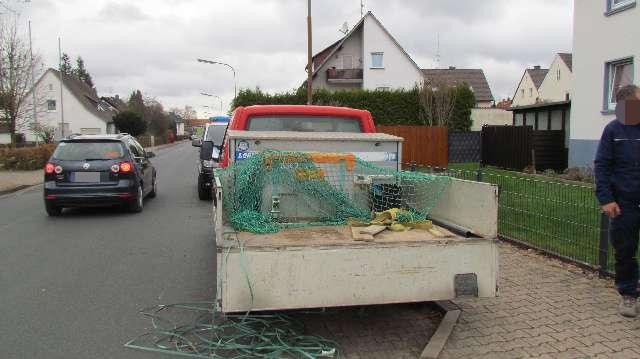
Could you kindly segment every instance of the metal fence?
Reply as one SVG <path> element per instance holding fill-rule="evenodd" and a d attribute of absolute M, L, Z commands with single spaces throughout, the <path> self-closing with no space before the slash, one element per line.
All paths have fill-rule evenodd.
<path fill-rule="evenodd" d="M 472 131 L 470 132 L 451 132 L 448 136 L 448 159 L 449 163 L 481 162 L 481 131 Z"/>
<path fill-rule="evenodd" d="M 436 171 L 456 178 L 495 184 L 499 187 L 498 233 L 501 238 L 533 248 L 586 267 L 598 270 L 603 274 L 610 274 L 613 270 L 613 253 L 608 240 L 608 219 L 602 216 L 592 185 L 545 178 L 518 173 L 488 169 L 469 170 L 449 169 L 437 169 L 425 167 L 417 167 L 419 171 L 432 172 Z"/>

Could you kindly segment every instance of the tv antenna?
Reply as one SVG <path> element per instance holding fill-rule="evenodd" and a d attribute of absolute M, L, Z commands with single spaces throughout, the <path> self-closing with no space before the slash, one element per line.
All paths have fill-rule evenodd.
<path fill-rule="evenodd" d="M 345 35 L 346 35 L 349 31 L 348 23 L 345 21 L 342 25 L 341 29 L 339 30 L 337 30 Z"/>

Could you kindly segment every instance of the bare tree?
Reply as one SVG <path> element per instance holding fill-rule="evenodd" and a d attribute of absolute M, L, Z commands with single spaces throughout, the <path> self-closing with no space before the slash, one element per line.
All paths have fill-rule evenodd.
<path fill-rule="evenodd" d="M 6 123 L 13 141 L 18 130 L 24 129 L 33 117 L 34 106 L 24 106 L 30 94 L 30 89 L 34 72 L 39 61 L 39 57 L 35 55 L 31 57 L 28 41 L 19 35 L 18 28 L 15 20 L 11 21 L 0 17 L 0 120 Z"/>
<path fill-rule="evenodd" d="M 419 89 L 419 99 L 424 111 L 424 116 L 423 121 L 424 125 L 433 126 L 447 126 L 453 117 L 456 101 L 456 88 L 441 81 L 430 81 L 424 80 Z"/>

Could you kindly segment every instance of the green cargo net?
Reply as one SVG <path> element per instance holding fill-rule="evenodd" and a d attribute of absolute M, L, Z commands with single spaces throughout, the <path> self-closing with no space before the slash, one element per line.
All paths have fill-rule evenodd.
<path fill-rule="evenodd" d="M 223 206 L 226 219 L 236 231 L 244 231 L 261 234 L 277 232 L 284 228 L 346 224 L 348 220 L 368 223 L 377 213 L 393 209 L 399 209 L 396 221 L 401 223 L 425 220 L 431 211 L 437 204 L 450 180 L 450 177 L 414 172 L 398 171 L 392 168 L 378 166 L 357 158 L 354 154 L 332 153 L 314 153 L 265 151 L 238 162 L 218 172 L 223 188 Z"/>

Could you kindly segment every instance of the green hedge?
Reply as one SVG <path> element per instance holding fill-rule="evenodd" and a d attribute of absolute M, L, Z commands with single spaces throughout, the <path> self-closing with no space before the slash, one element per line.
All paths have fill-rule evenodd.
<path fill-rule="evenodd" d="M 38 147 L 18 148 L 0 148 L 0 170 L 35 170 L 42 169 L 50 157 L 55 148 L 55 144 L 46 144 Z"/>
<path fill-rule="evenodd" d="M 322 88 L 313 92 L 313 104 L 320 105 L 341 106 L 367 110 L 372 113 L 376 125 L 425 125 L 425 113 L 419 98 L 419 91 L 417 87 L 411 90 L 376 91 L 355 89 L 331 92 Z M 263 92 L 259 89 L 252 90 L 248 89 L 241 90 L 231 107 L 270 104 L 277 105 L 284 104 L 299 105 L 306 104 L 306 89 L 302 88 L 296 91 L 271 94 Z M 467 86 L 459 86 L 457 90 L 456 108 L 450 128 L 455 131 L 467 131 L 471 128 L 470 112 L 475 103 L 475 99 L 472 91 Z"/>

